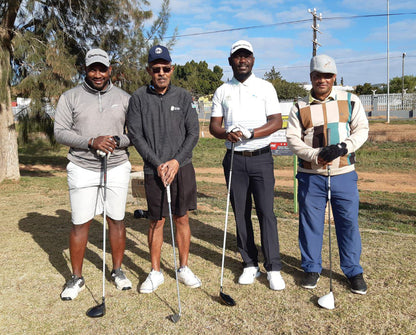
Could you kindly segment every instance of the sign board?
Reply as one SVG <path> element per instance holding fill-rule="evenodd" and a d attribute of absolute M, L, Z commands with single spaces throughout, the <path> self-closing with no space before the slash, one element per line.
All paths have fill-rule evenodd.
<path fill-rule="evenodd" d="M 287 146 L 286 131 L 288 120 L 289 113 L 291 108 L 294 104 L 292 102 L 284 103 L 280 103 L 281 110 L 283 122 L 282 129 L 279 130 L 272 134 L 271 144 L 270 145 L 273 155 L 286 156 L 294 155 Z"/>

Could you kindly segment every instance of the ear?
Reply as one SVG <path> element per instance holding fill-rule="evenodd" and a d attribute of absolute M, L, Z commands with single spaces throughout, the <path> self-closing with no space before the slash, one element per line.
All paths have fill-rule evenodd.
<path fill-rule="evenodd" d="M 108 69 L 109 75 L 111 75 L 112 71 L 112 66 L 109 66 Z"/>
<path fill-rule="evenodd" d="M 232 65 L 232 61 L 230 56 L 228 59 L 228 62 L 231 67 Z"/>
<path fill-rule="evenodd" d="M 153 75 L 152 74 L 151 70 L 149 66 L 146 66 L 146 70 L 149 75 Z"/>

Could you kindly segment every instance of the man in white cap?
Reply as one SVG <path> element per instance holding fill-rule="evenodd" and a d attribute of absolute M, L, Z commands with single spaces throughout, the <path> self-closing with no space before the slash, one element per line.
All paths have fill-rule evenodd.
<path fill-rule="evenodd" d="M 273 159 L 270 147 L 271 139 L 270 135 L 282 127 L 282 120 L 279 102 L 276 92 L 272 84 L 255 76 L 252 72 L 254 62 L 253 47 L 249 42 L 241 40 L 234 43 L 231 48 L 228 60 L 233 72 L 234 77 L 228 82 L 219 87 L 214 94 L 210 126 L 211 134 L 220 139 L 224 139 L 227 150 L 223 162 L 224 174 L 228 185 L 229 172 L 231 167 L 231 147 L 235 145 L 231 190 L 231 201 L 235 216 L 237 231 L 237 245 L 243 261 L 243 272 L 238 280 L 239 284 L 252 284 L 261 273 L 258 264 L 258 252 L 254 239 L 253 227 L 251 216 L 253 198 L 259 222 L 261 233 L 261 246 L 264 258 L 264 267 L 267 272 L 267 279 L 272 290 L 283 290 L 286 286 L 280 272 L 282 265 L 280 256 L 277 223 L 274 211 L 274 186 L 275 182 L 273 164 Z"/>
<path fill-rule="evenodd" d="M 321 252 L 322 248 L 326 205 L 328 198 L 328 180 L 330 176 L 331 204 L 334 218 L 340 256 L 341 269 L 348 279 L 353 293 L 366 294 L 367 286 L 363 277 L 363 270 L 360 264 L 361 240 L 358 223 L 359 196 L 357 185 L 357 175 L 354 168 L 355 152 L 366 142 L 368 135 L 368 120 L 359 98 L 353 94 L 333 88 L 337 72 L 335 61 L 327 55 L 319 55 L 312 58 L 310 64 L 310 79 L 313 87 L 305 101 L 300 101 L 291 109 L 287 132 L 288 147 L 299 157 L 298 175 L 299 227 L 299 242 L 301 254 L 301 265 L 304 272 L 301 285 L 305 288 L 312 289 L 316 287 L 322 268 Z M 330 164 L 330 171 L 326 168 Z"/>
<path fill-rule="evenodd" d="M 126 243 L 126 231 L 124 221 L 125 209 L 131 165 L 129 161 L 127 148 L 130 142 L 125 132 L 125 122 L 127 109 L 130 95 L 112 84 L 110 79 L 111 71 L 110 61 L 107 53 L 100 49 L 92 49 L 87 52 L 85 60 L 85 68 L 86 74 L 84 82 L 80 85 L 63 93 L 59 100 L 55 117 L 54 131 L 57 142 L 69 146 L 67 173 L 72 215 L 72 222 L 69 245 L 72 270 L 72 275 L 65 285 L 61 295 L 61 300 L 72 300 L 76 298 L 79 292 L 85 288 L 85 282 L 81 272 L 88 239 L 89 228 L 94 216 L 103 213 L 103 156 L 107 155 L 107 180 L 106 205 L 110 244 L 112 252 L 113 268 L 111 275 L 113 281 L 118 290 L 126 290 L 131 289 L 132 284 L 121 269 Z"/>

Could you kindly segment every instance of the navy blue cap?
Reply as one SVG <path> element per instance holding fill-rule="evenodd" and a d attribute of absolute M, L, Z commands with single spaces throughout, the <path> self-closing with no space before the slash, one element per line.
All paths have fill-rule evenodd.
<path fill-rule="evenodd" d="M 157 46 L 153 46 L 149 51 L 148 58 L 148 63 L 150 63 L 154 61 L 159 59 L 164 60 L 170 62 L 172 61 L 168 50 L 166 47 L 159 45 L 155 45 Z"/>

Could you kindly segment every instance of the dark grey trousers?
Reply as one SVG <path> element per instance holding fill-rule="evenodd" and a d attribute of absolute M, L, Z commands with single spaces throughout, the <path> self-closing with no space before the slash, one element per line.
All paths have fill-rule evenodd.
<path fill-rule="evenodd" d="M 231 202 L 234 212 L 237 228 L 237 245 L 243 260 L 243 267 L 258 266 L 258 251 L 254 239 L 253 226 L 251 218 L 253 198 L 260 226 L 261 236 L 261 246 L 264 259 L 264 266 L 267 271 L 280 271 L 282 266 L 280 256 L 277 223 L 273 208 L 274 198 L 274 185 L 275 181 L 273 167 L 273 160 L 271 152 L 256 156 L 248 157 L 234 154 L 231 189 Z M 228 186 L 231 154 L 228 150 L 223 160 L 224 175 Z"/>

